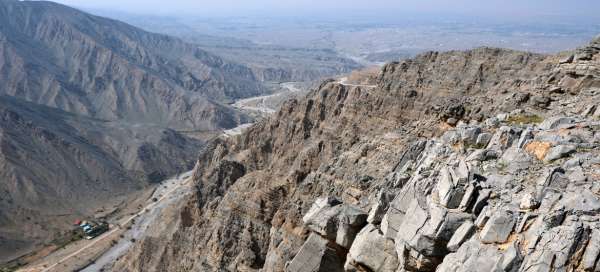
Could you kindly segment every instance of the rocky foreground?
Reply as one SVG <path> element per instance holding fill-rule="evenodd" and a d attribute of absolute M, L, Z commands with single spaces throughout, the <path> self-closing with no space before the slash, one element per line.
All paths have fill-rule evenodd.
<path fill-rule="evenodd" d="M 334 82 L 325 82 L 304 99 L 289 101 L 272 117 L 254 126 L 238 137 L 214 142 L 200 156 L 194 174 L 197 189 L 183 210 L 163 219 L 171 226 L 167 232 L 160 225 L 114 266 L 115 271 L 519 271 L 600 271 L 600 155 L 600 37 L 587 46 L 575 51 L 549 56 L 498 49 L 482 48 L 464 52 L 427 53 L 410 60 L 386 65 L 379 76 L 377 88 L 347 87 Z"/>

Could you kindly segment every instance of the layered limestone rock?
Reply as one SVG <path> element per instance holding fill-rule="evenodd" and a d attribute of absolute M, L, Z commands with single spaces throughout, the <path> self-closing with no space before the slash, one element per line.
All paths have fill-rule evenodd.
<path fill-rule="evenodd" d="M 116 264 L 115 269 L 142 267 L 146 270 L 257 271 L 282 271 L 305 259 L 318 267 L 330 261 L 323 246 L 312 246 L 317 235 L 341 256 L 338 265 L 348 271 L 561 271 L 599 269 L 596 245 L 600 209 L 598 161 L 600 138 L 600 124 L 595 106 L 600 100 L 599 56 L 596 42 L 578 52 L 590 52 L 591 56 L 574 57 L 568 62 L 560 62 L 570 52 L 550 57 L 497 49 L 483 48 L 462 52 L 426 53 L 411 60 L 384 65 L 376 88 L 347 87 L 328 80 L 302 100 L 288 101 L 278 113 L 251 128 L 239 137 L 214 143 L 199 157 L 194 176 L 198 189 L 187 205 L 187 223 L 179 226 L 164 242 L 165 248 L 158 253 L 142 243 Z M 367 222 L 353 239 L 338 239 L 339 225 L 351 225 L 356 214 L 364 215 Z M 145 266 L 140 257 L 158 261 L 159 265 Z M 545 159 L 554 148 L 559 155 Z"/>

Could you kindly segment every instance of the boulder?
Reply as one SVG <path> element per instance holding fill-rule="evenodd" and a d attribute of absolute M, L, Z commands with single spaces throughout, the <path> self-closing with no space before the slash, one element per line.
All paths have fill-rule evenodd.
<path fill-rule="evenodd" d="M 309 210 L 305 215 L 303 218 L 303 220 L 305 223 L 312 219 L 312 218 L 316 216 L 316 214 L 320 212 L 324 209 L 332 207 L 340 204 L 343 203 L 334 197 L 323 197 L 315 200 L 315 201 Z"/>
<path fill-rule="evenodd" d="M 518 267 L 522 258 L 520 254 L 519 249 L 516 242 L 513 242 L 504 253 L 501 258 L 497 261 L 496 266 L 496 268 L 499 268 L 501 272 L 502 271 L 515 271 Z"/>
<path fill-rule="evenodd" d="M 561 205 L 565 207 L 565 209 L 578 213 L 583 213 L 592 214 L 600 212 L 600 198 L 589 190 L 583 190 L 578 192 L 567 192 L 563 193 L 560 202 Z"/>
<path fill-rule="evenodd" d="M 476 144 L 478 137 L 482 131 L 480 127 L 468 127 L 464 128 L 461 128 L 459 132 L 460 132 L 461 141 L 462 141 L 465 146 L 470 146 Z"/>
<path fill-rule="evenodd" d="M 447 249 L 452 252 L 455 252 L 470 236 L 475 228 L 473 227 L 475 227 L 472 221 L 465 221 L 456 231 L 452 236 L 450 240 L 447 245 Z"/>
<path fill-rule="evenodd" d="M 475 196 L 477 190 L 474 184 L 469 184 L 466 189 L 462 199 L 458 208 L 463 212 L 468 211 L 474 201 L 474 194 Z"/>
<path fill-rule="evenodd" d="M 456 170 L 448 167 L 444 167 L 440 172 L 440 174 L 437 186 L 438 195 L 439 203 L 445 207 L 449 208 L 454 209 L 459 207 L 464 195 L 466 190 L 469 173 L 468 169 L 465 163 L 461 162 Z"/>
<path fill-rule="evenodd" d="M 582 163 L 582 162 L 580 158 L 574 158 L 567 161 L 563 164 L 563 168 L 566 169 L 574 168 L 577 167 L 581 167 Z"/>
<path fill-rule="evenodd" d="M 572 63 L 574 59 L 575 56 L 572 54 L 569 55 L 559 60 L 560 65 L 561 64 L 565 64 Z"/>
<path fill-rule="evenodd" d="M 524 147 L 529 140 L 533 139 L 534 135 L 533 134 L 533 130 L 530 128 L 526 128 L 522 133 L 517 144 L 517 147 L 520 148 L 524 148 Z"/>
<path fill-rule="evenodd" d="M 566 117 L 552 117 L 543 121 L 539 126 L 540 129 L 545 130 L 549 130 L 553 129 L 569 127 L 576 123 L 578 121 L 576 118 Z"/>
<path fill-rule="evenodd" d="M 575 152 L 576 152 L 576 147 L 572 145 L 560 145 L 550 149 L 544 158 L 545 163 L 546 162 L 551 162 L 568 156 Z"/>
<path fill-rule="evenodd" d="M 336 248 L 329 245 L 329 241 L 314 233 L 311 233 L 309 237 L 292 260 L 286 265 L 285 270 L 287 272 L 340 272 L 344 271 L 343 269 L 343 261 L 340 257 L 339 253 Z"/>
<path fill-rule="evenodd" d="M 435 236 L 433 236 L 437 241 L 445 243 L 450 240 L 455 233 L 460 227 L 464 222 L 471 221 L 475 219 L 473 215 L 468 213 L 456 211 L 457 210 L 450 210 L 444 213 L 445 216 L 440 220 L 442 221 L 435 231 Z"/>
<path fill-rule="evenodd" d="M 506 166 L 504 170 L 509 173 L 514 174 L 529 168 L 533 162 L 532 157 L 522 149 L 517 148 L 515 147 L 511 147 L 505 151 L 501 158 L 502 164 Z"/>
<path fill-rule="evenodd" d="M 500 120 L 498 118 L 494 117 L 491 117 L 485 120 L 485 122 L 486 126 L 491 127 L 496 127 L 500 124 Z"/>
<path fill-rule="evenodd" d="M 539 205 L 540 204 L 532 193 L 528 193 L 523 196 L 520 202 L 519 208 L 526 210 L 536 209 Z"/>
<path fill-rule="evenodd" d="M 461 246 L 459 248 L 455 253 L 451 253 L 446 256 L 441 264 L 437 267 L 436 271 L 443 272 L 467 272 L 490 271 L 504 271 L 497 268 L 497 263 L 502 259 L 502 252 L 499 251 L 495 245 L 488 245 L 479 243 L 476 239 L 470 239 Z"/>
<path fill-rule="evenodd" d="M 380 224 L 388 208 L 390 203 L 393 199 L 393 195 L 387 192 L 383 191 L 381 191 L 377 196 L 377 201 L 372 207 L 368 215 L 367 222 L 373 224 Z"/>
<path fill-rule="evenodd" d="M 335 199 L 327 197 L 317 199 L 307 214 L 303 218 L 305 226 L 312 231 L 315 232 L 345 248 L 349 248 L 351 245 L 355 236 L 366 223 L 367 214 L 358 208 L 351 205 L 345 204 Z"/>
<path fill-rule="evenodd" d="M 485 206 L 480 212 L 476 220 L 475 221 L 475 225 L 479 228 L 483 228 L 488 221 L 491 216 L 491 209 L 489 206 Z"/>
<path fill-rule="evenodd" d="M 415 247 L 423 249 L 430 245 L 426 245 L 427 241 L 424 237 L 422 237 L 421 231 L 424 227 L 429 219 L 429 215 L 427 211 L 422 208 L 419 204 L 417 200 L 413 200 L 409 206 L 405 217 L 402 224 L 400 225 L 399 230 L 400 230 L 395 238 L 396 241 L 403 241 L 414 246 Z"/>
<path fill-rule="evenodd" d="M 600 230 L 594 229 L 591 233 L 589 241 L 587 245 L 581 261 L 581 265 L 584 271 L 593 271 L 596 266 L 597 261 L 600 254 Z"/>
<path fill-rule="evenodd" d="M 351 247 L 347 256 L 347 260 L 345 266 L 345 271 L 363 271 L 362 268 L 367 268 L 372 272 L 395 271 L 398 266 L 398 258 L 393 241 L 384 237 L 382 233 L 373 225 L 369 224 L 360 231 Z"/>
<path fill-rule="evenodd" d="M 515 217 L 512 211 L 502 209 L 502 210 L 494 212 L 490 218 L 485 225 L 480 234 L 480 238 L 481 242 L 486 243 L 502 243 L 506 242 L 509 236 L 512 231 L 515 224 Z"/>
<path fill-rule="evenodd" d="M 504 150 L 511 146 L 515 140 L 518 136 L 517 132 L 512 128 L 508 126 L 501 126 L 495 133 L 489 143 L 487 147 L 488 149 L 499 150 Z"/>
<path fill-rule="evenodd" d="M 484 147 L 488 145 L 493 135 L 489 133 L 483 133 L 479 134 L 475 143 L 477 147 Z"/>
<path fill-rule="evenodd" d="M 488 199 L 490 198 L 491 194 L 491 190 L 487 189 L 482 189 L 484 190 L 479 191 L 479 193 L 476 200 L 474 201 L 472 209 L 472 213 L 476 215 L 479 215 L 482 210 L 488 203 Z"/>

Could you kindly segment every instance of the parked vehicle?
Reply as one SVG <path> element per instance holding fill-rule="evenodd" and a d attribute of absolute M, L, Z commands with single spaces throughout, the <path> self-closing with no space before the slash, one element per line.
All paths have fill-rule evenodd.
<path fill-rule="evenodd" d="M 109 230 L 109 226 L 107 222 L 102 222 L 98 223 L 90 221 L 78 221 L 80 222 L 79 226 L 83 232 L 84 236 L 84 238 L 90 240 L 96 237 Z"/>

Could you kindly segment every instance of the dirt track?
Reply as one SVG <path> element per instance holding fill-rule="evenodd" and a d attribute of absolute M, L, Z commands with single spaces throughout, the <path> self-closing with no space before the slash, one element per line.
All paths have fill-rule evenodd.
<path fill-rule="evenodd" d="M 167 206 L 185 197 L 186 193 L 191 192 L 190 183 L 191 171 L 165 181 L 158 187 L 147 201 L 147 205 L 143 207 L 140 211 L 130 216 L 118 221 L 118 224 L 111 225 L 111 230 L 92 240 L 84 240 L 78 241 L 56 251 L 39 261 L 18 270 L 24 272 L 39 272 L 92 271 L 99 271 L 103 266 L 111 264 L 119 257 L 138 239 L 143 235 L 146 227 L 154 222 L 159 216 L 161 211 Z"/>

